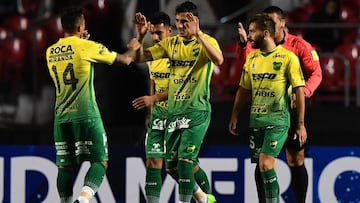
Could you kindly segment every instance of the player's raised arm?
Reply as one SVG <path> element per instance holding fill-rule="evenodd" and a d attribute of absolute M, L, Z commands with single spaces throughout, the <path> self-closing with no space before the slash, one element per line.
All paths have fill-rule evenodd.
<path fill-rule="evenodd" d="M 199 41 L 203 46 L 206 54 L 209 58 L 215 65 L 219 66 L 223 63 L 224 59 L 222 53 L 220 52 L 205 39 L 202 32 L 199 27 L 199 20 L 197 16 L 195 16 L 191 13 L 187 13 L 186 18 L 187 16 L 188 22 L 183 25 L 189 30 L 189 33 L 195 36 L 196 36 Z"/>
<path fill-rule="evenodd" d="M 142 62 L 154 60 L 150 52 L 146 49 L 144 49 L 143 45 L 143 41 L 146 34 L 149 29 L 150 29 L 151 23 L 147 21 L 146 17 L 140 12 L 139 12 L 137 13 L 136 13 L 133 21 L 137 34 L 136 40 L 137 39 L 141 45 L 139 49 L 137 49 L 135 54 L 133 57 L 134 61 L 137 62 Z"/>
<path fill-rule="evenodd" d="M 140 45 L 141 46 L 137 39 L 133 38 L 128 44 L 128 50 L 124 53 L 123 54 L 117 53 L 114 63 L 115 64 L 125 65 L 129 65 L 134 59 L 138 49 L 140 49 Z"/>

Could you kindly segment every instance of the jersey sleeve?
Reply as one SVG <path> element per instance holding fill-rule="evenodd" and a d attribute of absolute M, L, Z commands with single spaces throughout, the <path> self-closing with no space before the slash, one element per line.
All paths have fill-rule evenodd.
<path fill-rule="evenodd" d="M 166 53 L 166 51 L 169 46 L 169 39 L 167 38 L 165 38 L 158 43 L 148 48 L 152 56 L 153 60 L 155 60 L 163 58 L 168 55 Z"/>
<path fill-rule="evenodd" d="M 154 79 L 151 73 L 151 66 L 152 68 L 153 61 L 147 61 L 146 64 L 148 67 L 149 77 L 152 81 Z"/>
<path fill-rule="evenodd" d="M 105 46 L 100 43 L 88 40 L 84 41 L 84 49 L 82 49 L 82 53 L 83 51 L 82 55 L 81 53 L 82 59 L 92 62 L 97 63 L 104 63 L 109 65 L 113 64 L 116 58 L 117 54 L 116 52 L 109 51 Z"/>
<path fill-rule="evenodd" d="M 303 40 L 298 40 L 298 45 L 296 46 L 298 50 L 298 56 L 303 70 L 306 77 L 306 80 L 304 90 L 306 97 L 311 97 L 320 83 L 322 79 L 322 72 L 320 64 L 319 59 L 318 53 L 316 51 L 310 44 Z"/>
<path fill-rule="evenodd" d="M 289 56 L 288 75 L 289 80 L 292 87 L 296 87 L 303 86 L 305 85 L 305 81 L 301 68 L 300 64 L 299 59 L 295 54 L 291 52 L 291 53 Z"/>
<path fill-rule="evenodd" d="M 246 58 L 252 50 L 253 51 L 255 50 L 251 47 L 251 43 L 249 41 L 247 42 L 245 47 L 241 47 L 237 42 L 236 49 L 236 59 L 238 60 L 240 67 L 244 65 L 246 60 Z"/>
<path fill-rule="evenodd" d="M 243 68 L 243 69 L 240 80 L 239 86 L 244 87 L 242 88 L 250 90 L 252 88 L 251 81 L 251 75 L 249 71 L 250 60 L 248 58 L 250 57 L 248 56 Z"/>
<path fill-rule="evenodd" d="M 222 53 L 222 51 L 219 45 L 217 40 L 214 38 L 206 34 L 207 35 L 204 35 L 206 40 L 218 51 L 221 53 Z"/>

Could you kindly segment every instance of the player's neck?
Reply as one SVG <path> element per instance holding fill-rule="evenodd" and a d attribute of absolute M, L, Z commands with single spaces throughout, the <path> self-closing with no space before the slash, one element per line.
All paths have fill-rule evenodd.
<path fill-rule="evenodd" d="M 77 33 L 64 33 L 64 37 L 66 38 L 67 37 L 75 36 L 79 37 L 81 36 Z"/>
<path fill-rule="evenodd" d="M 264 45 L 261 49 L 260 47 L 260 51 L 265 52 L 269 52 L 273 50 L 276 46 L 275 42 L 273 40 L 269 40 L 265 43 L 264 44 Z"/>
<path fill-rule="evenodd" d="M 285 31 L 283 30 L 281 30 L 278 36 L 276 36 L 275 40 L 276 44 L 282 44 L 284 41 L 285 35 Z"/>

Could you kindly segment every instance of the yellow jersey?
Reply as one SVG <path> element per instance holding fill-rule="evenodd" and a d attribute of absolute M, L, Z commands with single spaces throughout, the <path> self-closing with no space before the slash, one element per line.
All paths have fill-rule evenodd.
<path fill-rule="evenodd" d="M 170 71 L 169 92 L 168 101 L 169 109 L 168 111 L 170 115 L 174 115 L 196 111 L 211 111 L 210 98 L 210 81 L 213 71 L 214 65 L 207 56 L 200 42 L 194 37 L 190 40 L 184 40 L 181 36 L 177 35 L 166 38 L 148 49 L 151 53 L 154 60 L 162 58 L 168 58 L 170 63 Z M 216 39 L 206 34 L 203 34 L 206 40 L 220 52 L 222 52 Z"/>
<path fill-rule="evenodd" d="M 104 63 L 110 65 L 114 62 L 117 54 L 116 52 L 111 52 L 103 45 L 90 40 L 82 39 L 72 35 L 71 37 L 61 38 L 54 44 L 49 47 L 46 52 L 46 59 L 49 73 L 55 85 L 56 89 L 55 118 L 55 122 L 68 122 L 70 121 L 86 119 L 90 117 L 100 117 L 99 110 L 96 101 L 93 83 L 94 73 L 94 63 Z"/>
<path fill-rule="evenodd" d="M 288 126 L 290 125 L 289 112 L 289 96 L 288 89 L 290 86 L 295 87 L 304 86 L 305 82 L 298 57 L 292 52 L 279 45 L 276 48 L 269 52 L 262 52 L 258 49 L 252 52 L 247 56 L 239 86 L 252 91 L 252 97 L 250 117 L 250 127 L 258 128 L 259 127 L 265 127 L 273 125 Z"/>

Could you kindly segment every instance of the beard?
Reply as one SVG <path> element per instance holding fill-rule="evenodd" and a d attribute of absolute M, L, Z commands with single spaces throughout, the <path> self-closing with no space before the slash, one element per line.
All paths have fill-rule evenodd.
<path fill-rule="evenodd" d="M 252 48 L 258 49 L 263 47 L 265 43 L 264 36 L 263 34 L 256 36 L 252 43 Z"/>

